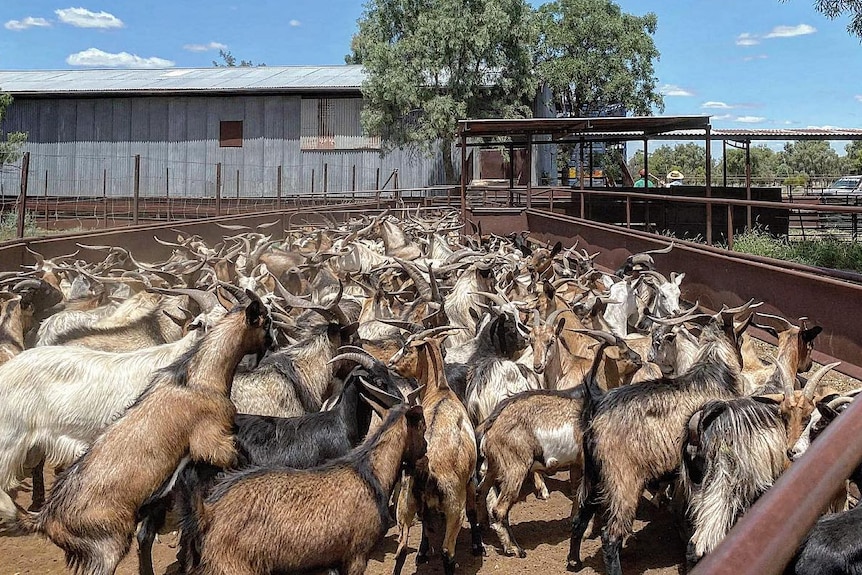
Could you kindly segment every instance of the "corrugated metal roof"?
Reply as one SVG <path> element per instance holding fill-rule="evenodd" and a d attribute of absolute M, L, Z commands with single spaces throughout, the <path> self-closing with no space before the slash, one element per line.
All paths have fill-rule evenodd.
<path fill-rule="evenodd" d="M 363 66 L 357 65 L 341 65 L 337 66 L 298 66 L 230 67 L 112 70 L 16 71 L 0 71 L 0 90 L 16 95 L 128 94 L 222 92 L 298 92 L 320 90 L 357 91 L 365 77 Z"/>

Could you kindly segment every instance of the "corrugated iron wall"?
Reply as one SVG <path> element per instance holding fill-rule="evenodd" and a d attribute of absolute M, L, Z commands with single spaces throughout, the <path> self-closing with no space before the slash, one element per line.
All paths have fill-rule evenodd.
<path fill-rule="evenodd" d="M 329 192 L 350 191 L 355 183 L 356 189 L 375 189 L 379 169 L 380 185 L 397 168 L 400 188 L 444 184 L 442 160 L 397 150 L 381 157 L 374 139 L 363 136 L 358 124 L 362 98 L 329 98 L 326 130 L 333 135 L 333 145 L 300 145 L 314 134 L 302 130 L 314 130 L 319 117 L 320 99 L 290 95 L 204 96 L 108 98 L 16 99 L 3 126 L 6 131 L 27 131 L 30 137 L 25 149 L 31 152 L 29 195 L 59 196 L 100 196 L 104 190 L 108 196 L 131 196 L 134 186 L 134 155 L 141 155 L 141 195 L 145 197 L 215 197 L 216 163 L 222 163 L 222 197 L 276 197 L 277 167 L 283 167 L 282 195 L 309 193 L 314 179 L 314 192 L 323 191 L 325 171 Z M 220 121 L 243 120 L 243 144 L 241 148 L 219 147 Z M 0 172 L 0 192 L 7 195 L 18 193 L 20 172 L 11 166 Z"/>

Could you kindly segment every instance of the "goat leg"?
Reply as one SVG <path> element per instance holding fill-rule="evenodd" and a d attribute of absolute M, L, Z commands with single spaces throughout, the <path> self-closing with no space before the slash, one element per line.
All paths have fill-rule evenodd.
<path fill-rule="evenodd" d="M 571 571 L 578 571 L 583 568 L 583 564 L 581 560 L 580 551 L 582 540 L 587 528 L 588 524 L 595 514 L 598 506 L 595 493 L 589 493 L 584 498 L 579 508 L 578 513 L 573 520 L 572 525 L 570 541 L 570 548 L 567 559 L 567 569 Z"/>
<path fill-rule="evenodd" d="M 607 575 L 622 575 L 620 560 L 620 553 L 622 545 L 622 537 L 610 534 L 611 526 L 609 523 L 602 531 L 602 547 Z"/>
<path fill-rule="evenodd" d="M 28 510 L 34 512 L 39 511 L 44 504 L 45 500 L 44 466 L 45 459 L 40 457 L 40 460 L 32 470 L 32 499 L 31 504 Z"/>
<path fill-rule="evenodd" d="M 142 518 L 137 534 L 139 567 L 139 575 L 154 575 L 154 569 L 152 561 L 152 551 L 153 543 L 158 533 L 165 525 L 167 513 L 172 504 L 172 497 L 164 497 L 144 506 L 139 513 Z"/>
<path fill-rule="evenodd" d="M 401 484 L 396 505 L 396 521 L 399 531 L 398 546 L 395 558 L 395 564 L 393 570 L 393 575 L 400 575 L 404 565 L 408 551 L 407 546 L 410 527 L 414 519 L 417 507 L 417 503 L 413 493 L 415 478 L 405 472 L 402 476 Z"/>
<path fill-rule="evenodd" d="M 482 556 L 486 555 L 486 551 L 482 541 L 482 534 L 477 515 L 477 510 L 476 487 L 475 480 L 471 479 L 467 486 L 466 513 L 467 518 L 470 525 L 472 548 L 472 552 L 474 556 Z"/>
<path fill-rule="evenodd" d="M 430 549 L 430 544 L 425 526 L 423 521 L 419 548 L 417 552 L 416 561 L 417 566 L 428 562 L 429 560 L 428 556 Z"/>
<path fill-rule="evenodd" d="M 539 471 L 534 471 L 533 474 L 534 491 L 537 498 L 545 501 L 549 499 L 549 491 L 543 477 L 543 474 Z"/>

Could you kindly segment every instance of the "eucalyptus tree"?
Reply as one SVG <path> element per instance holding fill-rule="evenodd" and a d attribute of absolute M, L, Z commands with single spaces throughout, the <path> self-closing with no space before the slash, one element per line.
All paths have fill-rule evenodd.
<path fill-rule="evenodd" d="M 353 53 L 345 58 L 347 63 L 362 63 L 367 74 L 362 89 L 365 102 L 360 119 L 366 132 L 381 137 L 382 152 L 397 148 L 407 148 L 430 155 L 441 154 L 446 181 L 452 183 L 455 178 L 452 150 L 459 118 L 526 117 L 531 115 L 531 105 L 537 86 L 532 68 L 531 51 L 534 36 L 531 7 L 523 0 L 368 0 L 351 45 Z"/>

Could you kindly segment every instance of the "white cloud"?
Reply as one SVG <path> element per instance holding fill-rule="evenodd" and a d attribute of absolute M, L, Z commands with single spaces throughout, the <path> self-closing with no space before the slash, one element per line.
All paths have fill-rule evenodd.
<path fill-rule="evenodd" d="M 796 26 L 777 26 L 764 36 L 764 38 L 782 38 L 813 34 L 817 31 L 815 27 L 805 24 L 800 24 Z"/>
<path fill-rule="evenodd" d="M 765 54 L 761 54 L 757 55 L 754 55 L 743 57 L 743 61 L 747 62 L 755 60 L 759 60 L 766 59 L 769 57 Z"/>
<path fill-rule="evenodd" d="M 804 129 L 813 130 L 838 130 L 843 129 L 837 126 L 829 125 L 815 126 L 817 125 L 809 125 Z"/>
<path fill-rule="evenodd" d="M 297 27 L 301 26 L 301 22 L 299 20 L 293 19 L 289 21 L 289 25 L 292 27 Z"/>
<path fill-rule="evenodd" d="M 26 17 L 22 20 L 11 20 L 5 23 L 4 27 L 9 30 L 15 31 L 19 31 L 34 27 L 50 27 L 51 23 L 46 19 L 38 17 Z"/>
<path fill-rule="evenodd" d="M 207 44 L 187 44 L 183 46 L 183 49 L 188 51 L 195 52 L 204 52 L 214 50 L 224 50 L 228 48 L 228 46 L 222 43 L 216 42 L 210 42 Z"/>
<path fill-rule="evenodd" d="M 741 46 L 751 46 L 756 45 L 760 43 L 758 37 L 750 33 L 746 32 L 739 35 L 736 40 L 736 45 Z"/>
<path fill-rule="evenodd" d="M 853 97 L 858 101 L 862 102 L 862 95 L 857 95 Z"/>
<path fill-rule="evenodd" d="M 711 115 L 710 118 L 711 121 L 727 120 L 733 117 L 729 114 L 723 114 L 721 115 Z"/>
<path fill-rule="evenodd" d="M 707 101 L 702 104 L 701 108 L 722 109 L 731 109 L 735 106 L 732 106 L 720 101 Z"/>
<path fill-rule="evenodd" d="M 757 116 L 740 116 L 735 119 L 736 122 L 743 123 L 759 123 L 763 122 L 766 118 Z"/>
<path fill-rule="evenodd" d="M 98 67 L 114 68 L 118 67 L 129 68 L 162 68 L 175 66 L 175 62 L 166 59 L 155 57 L 145 58 L 125 52 L 115 53 L 110 53 L 94 48 L 88 49 L 68 56 L 66 60 L 67 64 L 75 66 Z"/>
<path fill-rule="evenodd" d="M 79 7 L 75 8 L 59 9 L 55 11 L 61 22 L 75 27 L 84 28 L 97 28 L 102 29 L 121 28 L 125 25 L 120 19 L 109 13 L 102 11 L 98 13 Z"/>
<path fill-rule="evenodd" d="M 673 84 L 665 84 L 658 89 L 660 93 L 666 96 L 676 96 L 687 97 L 692 96 L 695 94 L 688 90 Z"/>

